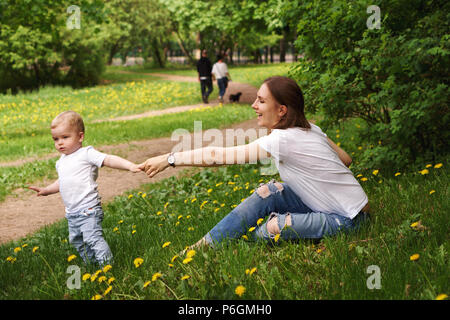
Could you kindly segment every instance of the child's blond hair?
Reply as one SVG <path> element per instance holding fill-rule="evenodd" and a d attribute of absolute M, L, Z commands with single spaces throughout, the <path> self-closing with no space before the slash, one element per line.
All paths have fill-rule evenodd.
<path fill-rule="evenodd" d="M 62 123 L 66 123 L 68 124 L 79 132 L 85 132 L 85 128 L 84 123 L 82 118 L 77 112 L 71 111 L 65 111 L 56 116 L 53 120 L 51 124 L 51 129 L 53 129 Z"/>

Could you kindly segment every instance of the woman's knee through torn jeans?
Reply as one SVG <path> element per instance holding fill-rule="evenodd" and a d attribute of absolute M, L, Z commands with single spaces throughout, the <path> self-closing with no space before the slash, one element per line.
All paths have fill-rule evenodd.
<path fill-rule="evenodd" d="M 278 226 L 281 231 L 280 235 L 280 239 L 289 240 L 300 239 L 304 238 L 309 239 L 318 239 L 327 236 L 331 236 L 341 231 L 346 231 L 354 229 L 358 227 L 359 223 L 341 215 L 330 213 L 315 212 L 305 205 L 299 197 L 284 183 L 279 183 L 273 180 L 266 184 L 261 184 L 253 194 L 235 208 L 226 216 L 211 230 L 206 234 L 205 238 L 207 243 L 212 246 L 228 238 L 239 238 L 248 231 L 249 227 L 256 227 L 252 233 L 254 239 L 260 239 L 269 240 L 276 235 L 268 232 L 267 227 L 268 222 L 272 219 L 277 219 Z M 270 216 L 265 223 L 257 226 L 257 220 Z M 290 215 L 290 226 L 286 222 L 286 218 Z"/>

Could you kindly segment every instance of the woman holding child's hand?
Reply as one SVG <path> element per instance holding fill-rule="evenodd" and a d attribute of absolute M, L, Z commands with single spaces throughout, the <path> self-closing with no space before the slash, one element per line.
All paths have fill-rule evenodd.
<path fill-rule="evenodd" d="M 286 77 L 273 77 L 266 79 L 258 91 L 256 99 L 252 106 L 257 115 L 258 125 L 270 129 L 270 134 L 245 145 L 225 148 L 211 147 L 167 154 L 151 158 L 138 166 L 151 178 L 169 166 L 209 166 L 253 163 L 269 157 L 273 157 L 283 183 L 273 181 L 259 186 L 256 191 L 221 220 L 217 225 L 192 247 L 203 245 L 213 246 L 228 238 L 239 238 L 251 227 L 257 227 L 252 233 L 254 238 L 268 240 L 278 237 L 285 240 L 304 238 L 318 238 L 357 228 L 360 222 L 368 217 L 368 198 L 361 186 L 348 168 L 352 161 L 348 154 L 327 137 L 318 126 L 308 122 L 304 114 L 304 105 L 302 92 L 295 81 Z M 266 222 L 258 225 L 257 220 L 269 216 Z"/>

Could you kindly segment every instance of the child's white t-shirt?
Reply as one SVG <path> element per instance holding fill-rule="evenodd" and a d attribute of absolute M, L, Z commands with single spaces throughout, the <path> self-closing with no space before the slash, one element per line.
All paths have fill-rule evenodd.
<path fill-rule="evenodd" d="M 218 62 L 213 65 L 213 67 L 211 73 L 213 73 L 216 78 L 216 79 L 220 79 L 226 77 L 227 72 L 228 74 L 228 69 L 226 63 L 222 62 Z"/>
<path fill-rule="evenodd" d="M 63 154 L 56 163 L 56 169 L 58 173 L 59 185 L 59 190 L 65 206 L 66 213 L 74 213 L 83 209 L 92 207 L 100 203 L 101 198 L 98 193 L 96 180 L 98 176 L 98 168 L 101 167 L 106 156 L 106 154 L 100 152 L 89 146 L 83 147 L 68 155 Z"/>
<path fill-rule="evenodd" d="M 368 202 L 367 196 L 359 183 L 353 175 L 350 169 L 345 166 L 328 142 L 326 135 L 318 126 L 311 124 L 311 129 L 307 130 L 298 127 L 285 129 L 274 129 L 271 133 L 256 140 L 260 147 L 269 152 L 274 159 L 281 178 L 301 199 L 308 207 L 317 212 L 340 214 L 351 219 L 355 217 Z"/>

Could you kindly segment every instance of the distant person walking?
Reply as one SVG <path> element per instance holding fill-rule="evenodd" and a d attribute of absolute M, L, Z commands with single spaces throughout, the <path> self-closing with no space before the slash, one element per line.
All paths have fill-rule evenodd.
<path fill-rule="evenodd" d="M 211 73 L 212 71 L 212 65 L 207 55 L 207 51 L 202 49 L 201 57 L 197 63 L 198 76 L 201 86 L 202 99 L 204 103 L 208 103 L 208 96 L 213 92 L 212 77 Z"/>
<path fill-rule="evenodd" d="M 232 81 L 228 71 L 228 68 L 225 62 L 223 62 L 223 56 L 219 54 L 218 56 L 217 54 L 217 62 L 213 65 L 212 72 L 213 80 L 217 78 L 217 82 L 219 89 L 219 102 L 224 102 L 223 98 L 225 94 L 226 90 L 228 86 L 228 81 Z"/>

